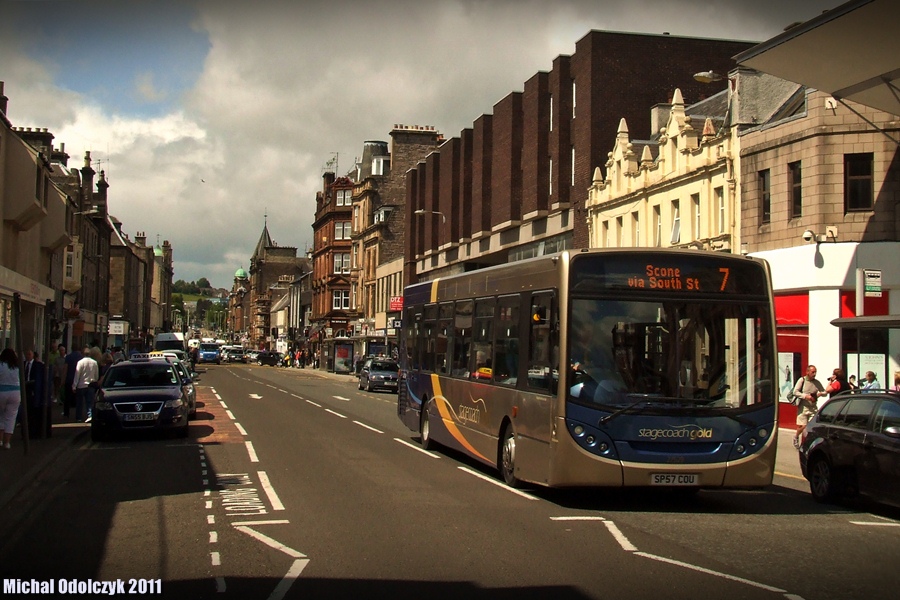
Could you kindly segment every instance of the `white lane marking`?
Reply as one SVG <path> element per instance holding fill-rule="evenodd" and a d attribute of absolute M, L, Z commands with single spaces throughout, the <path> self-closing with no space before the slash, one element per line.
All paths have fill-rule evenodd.
<path fill-rule="evenodd" d="M 685 568 L 698 572 L 715 576 L 772 592 L 785 594 L 786 590 L 781 589 L 754 581 L 708 569 L 687 563 L 655 555 L 643 552 L 635 552 L 634 555 Z M 792 596 L 796 599 L 800 596 Z"/>
<path fill-rule="evenodd" d="M 215 522 L 215 516 L 213 515 L 207 515 L 207 523 L 210 524 L 214 524 Z"/>
<path fill-rule="evenodd" d="M 207 489 L 205 491 L 204 489 L 203 496 L 205 497 L 209 497 L 211 494 L 211 490 Z"/>
<path fill-rule="evenodd" d="M 225 577 L 218 576 L 220 577 L 216 577 L 216 588 L 217 593 L 225 593 L 226 589 Z"/>
<path fill-rule="evenodd" d="M 221 565 L 220 554 L 219 552 L 210 552 L 211 561 L 211 565 L 214 566 L 219 566 Z"/>
<path fill-rule="evenodd" d="M 205 508 L 208 510 L 212 509 L 213 502 L 210 500 L 205 502 Z"/>
<path fill-rule="evenodd" d="M 288 393 L 286 390 L 278 388 L 278 391 L 285 394 L 289 394 Z"/>
<path fill-rule="evenodd" d="M 322 405 L 317 403 L 310 400 L 306 400 L 306 402 L 314 406 L 322 408 Z"/>
<path fill-rule="evenodd" d="M 236 420 L 236 418 L 232 412 L 233 411 L 227 410 L 226 409 L 226 413 L 232 421 Z"/>
<path fill-rule="evenodd" d="M 338 396 L 334 396 L 332 397 L 338 400 L 345 401 L 349 402 L 350 400 L 349 398 Z"/>
<path fill-rule="evenodd" d="M 258 471 L 257 473 L 260 483 L 269 499 L 272 506 L 273 510 L 285 510 L 285 508 L 270 482 L 267 473 L 264 471 Z"/>
<path fill-rule="evenodd" d="M 218 542 L 218 536 L 216 531 L 210 531 L 209 534 L 209 544 L 213 544 Z"/>
<path fill-rule="evenodd" d="M 466 467 L 459 466 L 458 469 L 470 474 L 499 487 L 504 490 L 513 493 L 529 500 L 538 500 L 538 498 L 532 495 L 510 487 L 481 473 L 472 470 Z"/>
<path fill-rule="evenodd" d="M 616 525 L 613 521 L 604 520 L 604 524 L 622 548 L 624 550 L 628 552 L 637 552 L 638 548 L 632 544 Z"/>
<path fill-rule="evenodd" d="M 276 390 L 278 389 L 277 387 L 270 384 L 266 384 L 266 386 Z"/>
<path fill-rule="evenodd" d="M 606 519 L 602 517 L 596 516 L 563 516 L 559 517 L 550 517 L 550 520 L 555 521 L 606 521 Z"/>
<path fill-rule="evenodd" d="M 254 399 L 262 399 L 262 396 L 254 393 L 255 394 L 249 394 L 249 398 Z"/>
<path fill-rule="evenodd" d="M 253 447 L 252 442 L 247 441 L 245 444 L 246 448 L 247 448 L 251 463 L 252 462 L 259 462 L 259 459 Z"/>
<path fill-rule="evenodd" d="M 330 409 L 325 409 L 326 411 L 339 417 L 342 418 L 346 419 L 347 417 Z"/>
<path fill-rule="evenodd" d="M 359 421 L 353 421 L 353 423 L 377 433 L 381 434 L 385 433 L 384 432 Z"/>
<path fill-rule="evenodd" d="M 290 395 L 295 398 L 303 400 L 304 398 L 295 394 L 291 393 Z"/>
<path fill-rule="evenodd" d="M 228 408 L 228 407 L 224 402 L 220 402 L 220 404 L 222 408 L 227 410 Z"/>
<path fill-rule="evenodd" d="M 258 520 L 256 521 L 236 521 L 232 522 L 233 526 L 243 525 L 244 526 L 268 525 L 279 524 L 288 524 L 291 522 L 288 520 Z"/>
<path fill-rule="evenodd" d="M 850 521 L 851 524 L 865 526 L 888 527 L 900 527 L 900 523 L 892 522 L 870 522 L 854 521 Z"/>
<path fill-rule="evenodd" d="M 247 432 L 245 429 L 240 423 L 236 422 L 235 421 L 235 426 L 241 434 L 245 436 L 249 434 Z"/>
<path fill-rule="evenodd" d="M 398 442 L 406 446 L 424 454 L 436 459 L 440 459 L 440 456 L 424 449 L 418 446 L 408 442 L 399 438 L 394 438 L 394 441 Z"/>
<path fill-rule="evenodd" d="M 303 571 L 306 565 L 310 562 L 309 559 L 297 559 L 292 565 L 288 571 L 269 597 L 269 600 L 280 600 L 286 595 L 290 588 Z"/>
<path fill-rule="evenodd" d="M 245 533 L 274 549 L 278 550 L 293 558 L 306 558 L 306 555 L 290 548 L 274 539 L 256 531 L 247 526 L 234 524 L 236 529 Z"/>

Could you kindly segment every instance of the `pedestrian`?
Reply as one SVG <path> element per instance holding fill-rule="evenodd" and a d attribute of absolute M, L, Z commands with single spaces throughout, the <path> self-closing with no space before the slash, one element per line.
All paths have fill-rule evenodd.
<path fill-rule="evenodd" d="M 806 375 L 798 379 L 793 389 L 793 394 L 796 399 L 797 408 L 796 429 L 793 439 L 794 448 L 799 450 L 800 446 L 800 437 L 804 431 L 810 418 L 816 414 L 817 409 L 816 400 L 825 391 L 823 385 L 816 379 L 817 369 L 813 364 L 807 367 Z"/>
<path fill-rule="evenodd" d="M 849 389 L 849 384 L 842 368 L 838 367 L 833 370 L 832 376 L 828 378 L 829 383 L 825 388 L 824 393 L 819 395 L 833 395 Z"/>
<path fill-rule="evenodd" d="M 876 374 L 872 371 L 866 371 L 866 381 L 862 384 L 861 388 L 865 391 L 870 390 L 877 390 L 881 388 L 881 386 L 877 379 Z"/>
<path fill-rule="evenodd" d="M 12 436 L 15 427 L 17 414 L 21 400 L 20 391 L 20 375 L 17 354 L 10 348 L 6 348 L 0 354 L 0 436 L 0 448 L 10 449 Z"/>
<path fill-rule="evenodd" d="M 65 364 L 66 348 L 63 344 L 59 344 L 54 357 L 50 359 L 49 364 L 51 368 L 52 384 L 51 396 L 54 403 L 61 402 L 64 392 L 62 388 L 66 373 L 66 362 Z"/>
<path fill-rule="evenodd" d="M 77 364 L 83 357 L 80 351 L 74 349 L 65 356 L 65 364 L 64 385 L 63 390 L 64 394 L 63 399 L 63 415 L 67 420 L 70 416 L 71 409 L 76 405 L 75 390 L 73 385 Z"/>
<path fill-rule="evenodd" d="M 900 371 L 895 371 L 894 374 L 894 384 L 892 389 L 893 391 L 900 392 Z"/>
<path fill-rule="evenodd" d="M 850 389 L 858 389 L 859 387 L 857 384 L 856 379 L 856 375 L 850 375 L 848 382 Z"/>
<path fill-rule="evenodd" d="M 75 394 L 75 418 L 78 422 L 86 415 L 85 422 L 90 422 L 92 417 L 93 400 L 96 384 L 99 379 L 99 364 L 92 356 L 92 348 L 84 347 L 83 356 L 76 366 L 72 389 Z"/>
<path fill-rule="evenodd" d="M 24 381 L 25 383 L 27 408 L 29 413 L 29 435 L 32 439 L 40 437 L 41 431 L 45 429 L 45 410 L 47 406 L 45 384 L 45 364 L 41 362 L 39 353 L 26 350 L 25 375 Z"/>

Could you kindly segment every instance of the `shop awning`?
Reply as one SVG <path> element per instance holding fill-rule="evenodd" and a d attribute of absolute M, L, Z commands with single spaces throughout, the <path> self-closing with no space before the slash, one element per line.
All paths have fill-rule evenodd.
<path fill-rule="evenodd" d="M 838 100 L 848 100 L 896 115 L 900 115 L 900 13 L 896 0 L 853 0 L 793 28 L 734 57 L 738 64 L 829 93 Z"/>
<path fill-rule="evenodd" d="M 874 315 L 872 316 L 865 316 L 837 318 L 831 321 L 831 324 L 840 328 L 853 329 L 900 329 L 900 315 Z"/>

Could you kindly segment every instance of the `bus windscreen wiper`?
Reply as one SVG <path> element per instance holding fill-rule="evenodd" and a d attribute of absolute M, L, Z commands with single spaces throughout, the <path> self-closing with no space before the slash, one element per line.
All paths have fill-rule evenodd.
<path fill-rule="evenodd" d="M 603 417 L 599 420 L 598 424 L 602 425 L 619 415 L 630 411 L 641 404 L 652 404 L 659 401 L 668 402 L 682 402 L 682 398 L 664 396 L 660 396 L 648 394 L 635 394 L 627 394 L 627 397 L 631 397 L 640 396 L 640 399 L 627 406 L 613 412 Z"/>

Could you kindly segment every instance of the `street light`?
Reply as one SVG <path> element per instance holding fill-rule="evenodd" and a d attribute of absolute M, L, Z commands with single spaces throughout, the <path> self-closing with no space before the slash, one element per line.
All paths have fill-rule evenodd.
<path fill-rule="evenodd" d="M 422 209 L 414 210 L 414 215 L 423 215 L 427 214 L 440 215 L 443 223 L 446 223 L 446 217 L 442 212 Z"/>

